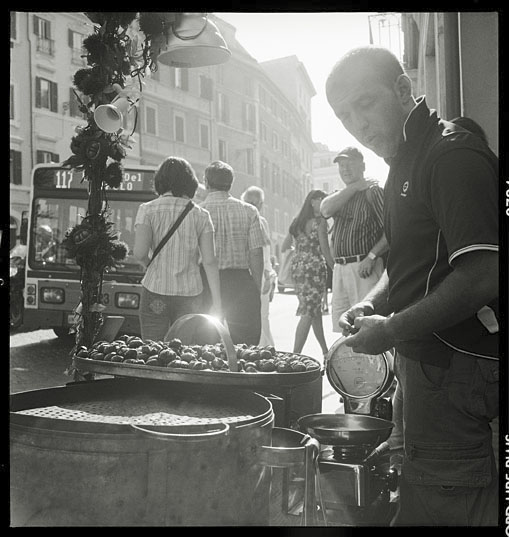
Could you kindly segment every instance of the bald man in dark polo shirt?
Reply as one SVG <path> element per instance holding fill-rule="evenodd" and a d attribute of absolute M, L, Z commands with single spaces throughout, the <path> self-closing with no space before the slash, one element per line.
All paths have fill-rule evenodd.
<path fill-rule="evenodd" d="M 354 306 L 341 317 L 340 323 L 347 337 L 345 343 L 358 352 L 373 354 L 396 348 L 395 370 L 402 399 L 404 450 L 400 488 L 400 510 L 393 524 L 408 526 L 496 526 L 498 522 L 498 479 L 492 446 L 491 422 L 498 415 L 499 387 L 498 191 L 499 187 L 498 159 L 480 138 L 449 122 L 440 119 L 435 111 L 428 108 L 424 97 L 414 98 L 411 82 L 396 56 L 387 49 L 367 46 L 351 50 L 335 65 L 326 83 L 327 98 L 336 116 L 358 141 L 386 160 L 390 168 L 384 191 L 384 228 L 390 247 L 386 273 L 362 302 Z"/>

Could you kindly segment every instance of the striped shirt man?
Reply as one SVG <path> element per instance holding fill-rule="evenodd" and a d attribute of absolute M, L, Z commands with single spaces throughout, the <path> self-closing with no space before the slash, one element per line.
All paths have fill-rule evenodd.
<path fill-rule="evenodd" d="M 195 296 L 201 294 L 203 287 L 199 267 L 199 249 L 198 244 L 201 234 L 215 232 L 209 212 L 196 205 L 185 217 L 175 232 L 149 266 L 141 283 L 145 288 L 154 293 L 173 296 Z M 189 200 L 166 193 L 156 199 L 140 205 L 134 225 L 143 224 L 149 226 L 152 230 L 151 250 L 153 251 L 167 233 L 187 204 Z"/>
<path fill-rule="evenodd" d="M 356 192 L 334 215 L 334 222 L 332 230 L 333 257 L 343 257 L 361 255 L 366 255 L 380 239 L 383 233 L 383 188 L 373 185 L 367 190 Z"/>
<path fill-rule="evenodd" d="M 249 269 L 249 250 L 261 247 L 270 244 L 270 240 L 262 226 L 259 213 L 254 206 L 235 198 L 225 191 L 211 191 L 201 206 L 209 212 L 215 229 L 216 254 L 219 261 L 219 269 Z"/>

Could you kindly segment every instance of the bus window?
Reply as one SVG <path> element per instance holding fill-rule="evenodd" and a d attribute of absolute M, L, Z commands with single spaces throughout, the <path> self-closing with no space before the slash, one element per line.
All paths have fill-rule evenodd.
<path fill-rule="evenodd" d="M 80 270 L 75 259 L 68 257 L 66 248 L 62 245 L 66 231 L 73 227 L 86 216 L 87 206 L 87 199 L 54 198 L 48 199 L 40 197 L 35 202 L 36 211 L 32 221 L 33 239 L 30 243 L 36 246 L 31 249 L 31 259 L 34 268 Z M 120 239 L 127 243 L 129 247 L 128 257 L 116 268 L 115 273 L 143 273 L 144 269 L 132 255 L 132 249 L 134 245 L 134 221 L 140 202 L 136 200 L 109 200 L 111 215 L 110 219 L 115 225 L 116 231 L 120 231 Z M 48 228 L 51 233 L 51 238 L 47 232 Z"/>

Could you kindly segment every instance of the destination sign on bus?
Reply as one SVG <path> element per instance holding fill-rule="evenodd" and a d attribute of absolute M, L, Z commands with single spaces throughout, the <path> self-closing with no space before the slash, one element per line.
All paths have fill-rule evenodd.
<path fill-rule="evenodd" d="M 40 168 L 35 170 L 34 175 L 34 187 L 38 188 L 67 190 L 68 189 L 87 189 L 88 185 L 87 181 L 83 180 L 84 172 L 65 168 L 58 167 L 56 168 Z M 123 180 L 118 189 L 105 188 L 120 191 L 153 191 L 153 181 L 154 171 L 148 171 L 129 169 L 124 169 Z"/>

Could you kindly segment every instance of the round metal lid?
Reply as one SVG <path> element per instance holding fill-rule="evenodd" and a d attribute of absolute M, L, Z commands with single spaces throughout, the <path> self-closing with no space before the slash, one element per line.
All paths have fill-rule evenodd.
<path fill-rule="evenodd" d="M 390 387 L 394 378 L 392 354 L 388 351 L 377 355 L 371 355 L 354 352 L 351 347 L 344 345 L 345 337 L 342 337 L 332 345 L 326 357 L 326 373 L 331 386 L 346 399 L 359 399 L 368 400 L 382 396 Z"/>

